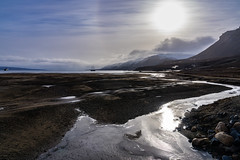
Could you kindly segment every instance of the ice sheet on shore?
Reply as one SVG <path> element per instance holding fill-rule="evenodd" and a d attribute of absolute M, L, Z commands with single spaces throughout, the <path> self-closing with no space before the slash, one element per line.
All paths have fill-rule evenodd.
<path fill-rule="evenodd" d="M 67 132 L 62 141 L 56 147 L 41 155 L 38 159 L 108 159 L 151 159 L 179 159 L 183 160 L 202 159 L 213 159 L 210 155 L 204 152 L 196 151 L 191 148 L 191 145 L 184 136 L 177 132 L 173 132 L 174 128 L 179 124 L 178 118 L 183 116 L 186 110 L 191 110 L 191 108 L 196 108 L 202 105 L 210 104 L 218 100 L 239 95 L 240 95 L 240 87 L 235 86 L 204 82 L 202 81 L 196 81 L 193 83 L 202 83 L 225 86 L 233 89 L 217 93 L 209 94 L 198 97 L 176 100 L 165 104 L 160 107 L 158 111 L 132 119 L 123 125 L 113 125 L 115 124 L 105 125 L 97 124 L 95 120 L 87 116 L 81 116 L 76 123 L 71 131 Z M 125 133 L 132 134 L 140 130 L 142 134 L 138 139 L 133 140 L 126 138 Z"/>

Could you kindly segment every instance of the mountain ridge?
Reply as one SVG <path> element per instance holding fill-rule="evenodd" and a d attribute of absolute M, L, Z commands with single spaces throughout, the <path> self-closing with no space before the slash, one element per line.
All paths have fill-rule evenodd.
<path fill-rule="evenodd" d="M 219 40 L 203 51 L 196 55 L 186 59 L 167 62 L 157 65 L 142 67 L 137 68 L 136 70 L 165 70 L 172 69 L 172 67 L 177 65 L 178 67 L 175 69 L 182 69 L 186 70 L 199 68 L 216 68 L 216 66 L 223 67 L 224 69 L 224 66 L 229 67 L 240 67 L 240 27 L 235 30 L 228 31 L 224 33 L 220 36 Z M 214 64 L 218 64 L 216 65 L 214 67 Z"/>

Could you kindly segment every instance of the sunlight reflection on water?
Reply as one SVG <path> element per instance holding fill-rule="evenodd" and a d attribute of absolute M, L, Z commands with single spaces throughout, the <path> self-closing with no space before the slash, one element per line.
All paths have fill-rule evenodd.
<path fill-rule="evenodd" d="M 165 130 L 172 131 L 179 125 L 179 121 L 173 120 L 175 119 L 172 109 L 168 108 L 168 104 L 170 103 L 168 103 L 164 105 L 161 111 L 162 114 L 161 119 L 161 129 Z"/>

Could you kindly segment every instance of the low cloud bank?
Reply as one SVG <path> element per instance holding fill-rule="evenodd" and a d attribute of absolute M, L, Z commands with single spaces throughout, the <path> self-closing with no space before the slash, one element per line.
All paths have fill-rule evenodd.
<path fill-rule="evenodd" d="M 176 38 L 177 37 L 168 38 L 160 42 L 160 44 L 156 45 L 156 47 L 151 50 L 134 50 L 128 54 L 124 54 L 120 55 L 111 60 L 117 62 L 122 61 L 120 62 L 125 62 L 131 60 L 136 60 L 145 58 L 149 56 L 160 54 L 165 54 L 172 55 L 173 57 L 181 59 L 181 58 L 185 58 L 193 56 L 197 54 L 212 44 L 215 40 L 215 39 L 209 36 L 205 36 L 207 37 L 198 37 L 194 39 L 190 40 L 186 39 Z"/>
<path fill-rule="evenodd" d="M 90 68 L 92 66 L 86 62 L 76 59 L 59 59 L 41 58 L 35 58 L 37 59 L 23 57 L 13 56 L 1 56 L 0 58 L 0 62 L 1 66 L 18 67 L 23 67 L 28 68 L 37 69 L 56 70 L 54 71 L 61 70 L 65 71 L 70 70 L 76 71 L 74 70 L 85 70 Z"/>

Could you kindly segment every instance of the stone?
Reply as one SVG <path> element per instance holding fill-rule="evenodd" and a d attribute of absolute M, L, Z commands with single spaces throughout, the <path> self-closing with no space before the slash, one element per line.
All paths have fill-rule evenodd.
<path fill-rule="evenodd" d="M 235 128 L 240 134 L 240 122 L 235 122 L 233 126 L 234 130 Z"/>
<path fill-rule="evenodd" d="M 233 160 L 232 157 L 224 155 L 222 156 L 222 160 Z"/>
<path fill-rule="evenodd" d="M 237 154 L 233 154 L 232 157 L 233 160 L 239 160 L 240 158 L 240 156 Z"/>
<path fill-rule="evenodd" d="M 216 127 L 215 130 L 216 133 L 221 132 L 227 132 L 228 130 L 228 128 L 227 128 L 225 123 L 223 122 L 219 122 Z"/>
<path fill-rule="evenodd" d="M 231 128 L 230 133 L 230 134 L 234 139 L 234 143 L 235 145 L 239 145 L 240 143 L 240 134 L 235 128 Z"/>
<path fill-rule="evenodd" d="M 200 133 L 197 133 L 196 136 L 196 138 L 206 138 L 206 136 Z"/>
<path fill-rule="evenodd" d="M 135 135 L 129 134 L 125 134 L 125 135 L 128 139 L 133 140 L 140 138 L 140 137 L 142 134 L 140 129 L 139 131 L 135 132 Z"/>
<path fill-rule="evenodd" d="M 235 139 L 231 136 L 223 132 L 217 132 L 219 133 L 215 134 L 215 138 L 217 139 L 223 144 L 227 146 L 231 146 L 233 144 L 234 140 Z"/>
<path fill-rule="evenodd" d="M 218 116 L 218 117 L 222 118 L 227 116 L 227 113 L 226 112 L 222 112 L 217 114 Z"/>
<path fill-rule="evenodd" d="M 199 148 L 203 148 L 209 145 L 210 144 L 210 140 L 207 138 L 194 138 L 192 141 L 192 146 L 195 147 Z"/>
<path fill-rule="evenodd" d="M 198 127 L 194 126 L 191 128 L 191 132 L 197 132 L 197 128 Z"/>
<path fill-rule="evenodd" d="M 238 115 L 233 115 L 235 116 L 231 116 L 230 119 L 229 124 L 232 125 L 239 120 L 239 119 Z"/>

